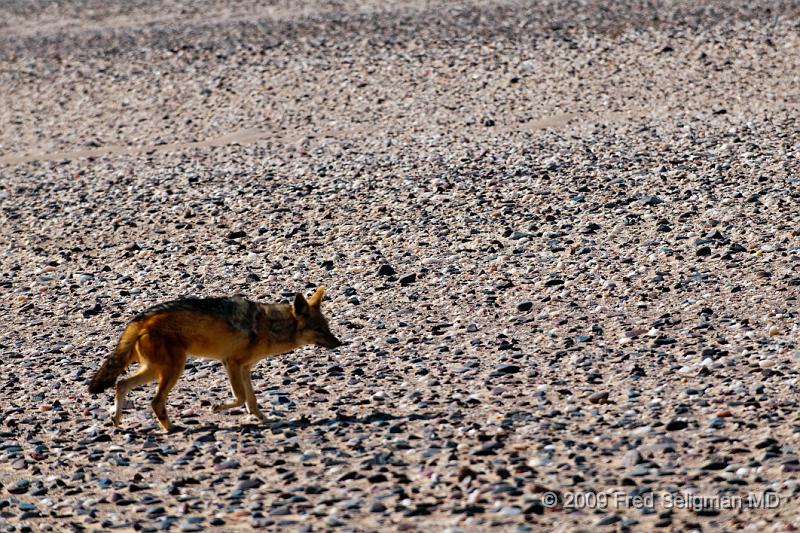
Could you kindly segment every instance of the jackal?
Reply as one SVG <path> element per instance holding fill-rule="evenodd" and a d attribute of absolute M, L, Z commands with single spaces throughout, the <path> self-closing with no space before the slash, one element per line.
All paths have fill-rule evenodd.
<path fill-rule="evenodd" d="M 89 393 L 97 394 L 112 386 L 130 363 L 137 361 L 141 365 L 136 373 L 116 383 L 115 407 L 112 420 L 115 425 L 120 425 L 125 396 L 131 389 L 154 380 L 158 381 L 157 391 L 151 402 L 154 413 L 165 430 L 172 429 L 166 410 L 167 396 L 181 375 L 188 355 L 220 360 L 224 363 L 235 399 L 212 407 L 214 412 L 246 405 L 251 415 L 263 420 L 252 386 L 250 374 L 252 366 L 263 358 L 280 354 L 311 344 L 331 349 L 343 344 L 330 332 L 328 323 L 320 309 L 325 290 L 320 287 L 307 301 L 302 294 L 296 293 L 293 304 L 260 304 L 240 297 L 199 299 L 189 298 L 158 304 L 135 316 L 125 329 L 116 347 L 93 377 L 89 385 Z"/>

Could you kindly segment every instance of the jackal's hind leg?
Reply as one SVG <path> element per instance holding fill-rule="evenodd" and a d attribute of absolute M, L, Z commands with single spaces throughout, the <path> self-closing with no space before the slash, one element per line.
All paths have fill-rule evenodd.
<path fill-rule="evenodd" d="M 154 371 L 146 366 L 141 366 L 136 373 L 129 377 L 119 381 L 116 386 L 115 402 L 114 413 L 112 417 L 112 421 L 115 426 L 120 426 L 121 418 L 126 396 L 129 391 L 136 387 L 153 380 L 155 377 Z"/>
<path fill-rule="evenodd" d="M 173 427 L 167 416 L 166 407 L 166 401 L 169 393 L 177 382 L 183 370 L 184 359 L 180 365 L 168 370 L 164 370 L 159 378 L 159 385 L 156 393 L 151 403 L 152 408 L 157 418 L 162 426 L 166 431 L 170 431 Z"/>
<path fill-rule="evenodd" d="M 243 380 L 243 369 L 241 365 L 231 362 L 225 362 L 224 364 L 230 381 L 231 389 L 235 399 L 232 401 L 226 402 L 216 405 L 212 408 L 213 412 L 217 413 L 225 410 L 242 406 L 245 402 L 245 386 Z"/>
<path fill-rule="evenodd" d="M 249 413 L 253 416 L 263 421 L 266 418 L 260 410 L 258 404 L 256 396 L 255 396 L 251 381 L 251 371 L 250 367 L 245 367 L 243 370 L 243 379 L 247 408 Z"/>

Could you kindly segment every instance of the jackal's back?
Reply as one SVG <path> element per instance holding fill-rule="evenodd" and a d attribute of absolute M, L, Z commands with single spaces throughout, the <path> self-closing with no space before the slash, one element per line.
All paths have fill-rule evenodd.
<path fill-rule="evenodd" d="M 207 298 L 185 298 L 157 304 L 138 314 L 133 318 L 132 322 L 141 322 L 158 315 L 180 312 L 186 312 L 209 316 L 223 320 L 236 330 L 249 334 L 257 333 L 260 316 L 263 312 L 258 304 L 244 298 L 236 296 L 228 298 L 223 297 Z"/>

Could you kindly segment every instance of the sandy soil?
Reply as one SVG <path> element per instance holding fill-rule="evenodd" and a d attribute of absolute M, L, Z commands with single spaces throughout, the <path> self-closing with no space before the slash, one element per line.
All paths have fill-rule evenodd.
<path fill-rule="evenodd" d="M 705 530 L 793 531 L 800 526 L 798 373 L 800 325 L 800 1 L 451 2 L 140 2 L 3 2 L 0 12 L 0 530 L 71 530 L 482 531 Z M 168 404 L 179 430 L 165 436 L 148 409 L 152 386 L 135 390 L 120 429 L 110 423 L 111 394 L 89 395 L 85 386 L 132 316 L 152 304 L 177 297 L 242 294 L 257 300 L 276 301 L 326 285 L 332 330 L 347 343 L 336 351 L 308 348 L 260 363 L 253 384 L 271 420 L 257 425 L 242 409 L 214 415 L 209 408 L 230 395 L 221 366 L 193 359 Z"/>

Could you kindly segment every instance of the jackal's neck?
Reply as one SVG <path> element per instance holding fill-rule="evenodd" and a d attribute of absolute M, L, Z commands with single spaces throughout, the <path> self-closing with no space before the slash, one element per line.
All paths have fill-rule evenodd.
<path fill-rule="evenodd" d="M 265 318 L 263 326 L 271 342 L 281 344 L 294 342 L 297 336 L 297 320 L 292 312 L 290 304 L 270 303 L 272 304 L 261 304 Z"/>

